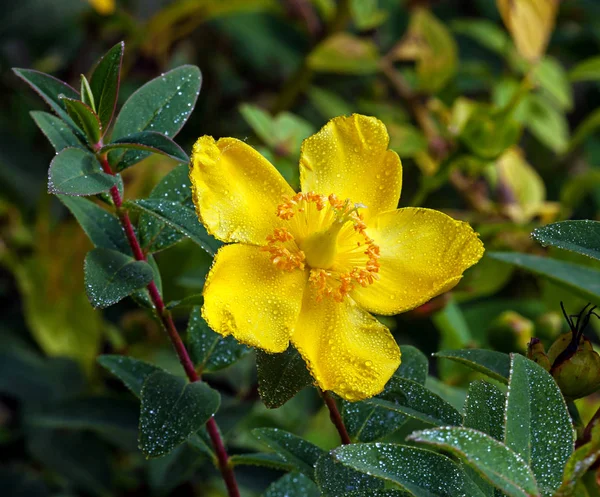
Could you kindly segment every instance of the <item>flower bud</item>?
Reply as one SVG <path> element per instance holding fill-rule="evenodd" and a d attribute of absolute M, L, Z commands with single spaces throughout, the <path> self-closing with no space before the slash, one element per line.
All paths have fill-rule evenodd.
<path fill-rule="evenodd" d="M 534 330 L 534 325 L 532 321 L 513 311 L 505 311 L 496 318 L 490 327 L 488 336 L 490 344 L 499 351 L 507 352 L 520 351 L 525 351 L 532 337 Z"/>
<path fill-rule="evenodd" d="M 527 352 L 527 357 L 542 366 L 546 371 L 550 371 L 551 367 L 551 364 L 549 359 L 545 352 L 544 346 L 539 339 L 534 337 L 531 340 L 528 345 Z"/>

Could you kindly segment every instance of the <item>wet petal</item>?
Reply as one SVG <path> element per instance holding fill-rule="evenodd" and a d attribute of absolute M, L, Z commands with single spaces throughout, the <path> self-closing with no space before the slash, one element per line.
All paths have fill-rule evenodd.
<path fill-rule="evenodd" d="M 292 341 L 306 361 L 313 376 L 321 389 L 332 391 L 347 400 L 354 401 L 371 397 L 381 392 L 389 379 L 400 364 L 400 351 L 389 330 L 372 316 L 363 310 L 349 297 L 338 303 L 327 297 L 317 303 L 314 288 L 309 284 L 306 291 L 300 315 Z"/>
<path fill-rule="evenodd" d="M 297 270 L 288 272 L 277 269 L 270 260 L 268 255 L 258 247 L 240 244 L 223 246 L 216 255 L 204 288 L 204 305 L 202 310 L 203 316 L 212 329 L 225 336 L 232 335 L 239 341 L 251 346 L 258 347 L 268 352 L 282 352 L 288 347 L 288 343 L 300 311 L 303 293 L 307 278 L 304 271 Z"/>
<path fill-rule="evenodd" d="M 379 260 L 379 280 L 368 286 L 356 288 L 351 294 L 359 305 L 376 314 L 391 315 L 411 309 L 452 288 L 457 284 L 465 270 L 476 263 L 482 257 L 484 250 L 482 243 L 468 223 L 457 221 L 438 211 L 419 208 L 404 208 L 382 214 L 371 220 L 367 230 L 368 234 L 380 248 L 381 254 Z"/>
<path fill-rule="evenodd" d="M 300 168 L 302 192 L 312 191 L 328 195 L 333 193 L 343 200 L 348 199 L 355 203 L 361 203 L 367 206 L 362 212 L 367 219 L 380 212 L 396 209 L 400 197 L 402 169 L 400 159 L 395 152 L 388 150 L 389 137 L 385 125 L 374 117 L 353 114 L 349 117 L 340 117 L 332 119 L 317 133 L 304 141 L 301 149 Z"/>
<path fill-rule="evenodd" d="M 282 202 L 282 198 L 291 196 L 295 193 L 271 163 L 254 149 L 243 142 L 233 138 L 223 138 L 216 141 L 210 136 L 203 136 L 194 144 L 190 169 L 190 175 L 193 191 L 193 198 L 199 217 L 210 233 L 217 238 L 226 242 L 240 242 L 261 245 L 266 244 L 265 239 L 277 227 L 281 225 L 281 221 L 276 215 L 278 205 Z"/>

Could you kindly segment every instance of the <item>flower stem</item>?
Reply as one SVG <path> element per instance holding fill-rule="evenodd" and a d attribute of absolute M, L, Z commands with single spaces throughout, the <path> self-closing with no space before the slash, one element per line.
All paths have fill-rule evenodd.
<path fill-rule="evenodd" d="M 330 412 L 330 418 L 339 433 L 342 444 L 346 445 L 352 443 L 348 433 L 345 426 L 342 418 L 335 401 L 328 392 L 319 389 L 319 392 L 323 399 Z"/>
<path fill-rule="evenodd" d="M 158 316 L 167 333 L 182 366 L 190 382 L 202 381 L 198 374 L 178 332 L 171 313 L 165 306 L 162 298 L 154 281 L 151 281 L 147 286 L 149 294 Z M 211 417 L 206 423 L 206 427 L 218 460 L 218 466 L 227 488 L 229 497 L 241 497 L 232 467 L 229 463 L 229 457 L 224 445 L 215 418 Z M 128 213 L 122 207 L 123 200 L 117 186 L 113 186 L 110 191 L 119 218 L 136 260 L 141 261 L 147 260 L 136 235 Z M 113 175 L 114 174 L 105 154 L 99 154 L 98 158 L 105 173 Z M 100 149 L 102 145 L 98 144 L 93 148 Z"/>

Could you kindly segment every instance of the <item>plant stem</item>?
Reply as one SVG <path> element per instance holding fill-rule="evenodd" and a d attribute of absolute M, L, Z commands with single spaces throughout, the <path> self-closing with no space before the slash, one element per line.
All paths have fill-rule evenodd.
<path fill-rule="evenodd" d="M 348 433 L 345 426 L 342 418 L 335 401 L 328 392 L 319 389 L 319 392 L 323 399 L 330 412 L 330 418 L 339 433 L 342 444 L 346 445 L 352 443 Z"/>
<path fill-rule="evenodd" d="M 177 330 L 171 313 L 165 306 L 162 298 L 153 280 L 147 286 L 150 297 L 159 318 L 164 327 L 177 354 L 180 362 L 190 382 L 202 381 L 200 375 L 196 372 L 193 363 Z M 229 497 L 241 497 L 232 467 L 229 463 L 229 457 L 224 445 L 215 418 L 211 417 L 206 424 L 207 431 L 210 438 L 217 457 L 219 469 L 228 490 Z M 110 191 L 119 218 L 136 260 L 141 261 L 147 260 L 135 233 L 131 220 L 127 211 L 122 208 L 123 200 L 117 186 L 113 186 Z M 114 174 L 105 154 L 99 154 L 98 158 L 105 173 L 113 175 Z M 103 146 L 100 142 L 94 147 L 97 151 Z"/>

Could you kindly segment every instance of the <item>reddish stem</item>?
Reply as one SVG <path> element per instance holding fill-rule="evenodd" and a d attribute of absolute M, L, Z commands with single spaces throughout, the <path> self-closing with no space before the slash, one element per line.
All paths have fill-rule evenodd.
<path fill-rule="evenodd" d="M 177 330 L 171 314 L 165 306 L 162 298 L 153 280 L 146 286 L 158 316 L 167 332 L 181 364 L 190 382 L 202 381 L 200 377 L 196 371 L 192 361 Z M 232 467 L 229 463 L 229 457 L 224 445 L 215 418 L 211 417 L 206 424 L 207 431 L 212 443 L 217 457 L 219 469 L 228 490 L 229 497 L 241 497 Z M 147 260 L 136 235 L 128 213 L 122 209 L 123 200 L 117 186 L 112 186 L 110 192 L 123 228 L 136 260 L 141 261 Z M 114 175 L 105 153 L 98 155 L 103 171 L 108 174 Z M 103 144 L 98 144 L 94 148 L 98 151 Z"/>
<path fill-rule="evenodd" d="M 339 411 L 336 403 L 334 399 L 330 396 L 329 392 L 320 390 L 320 393 L 324 401 L 330 412 L 330 418 L 339 433 L 342 444 L 346 445 L 352 443 L 345 426 L 341 415 Z"/>

